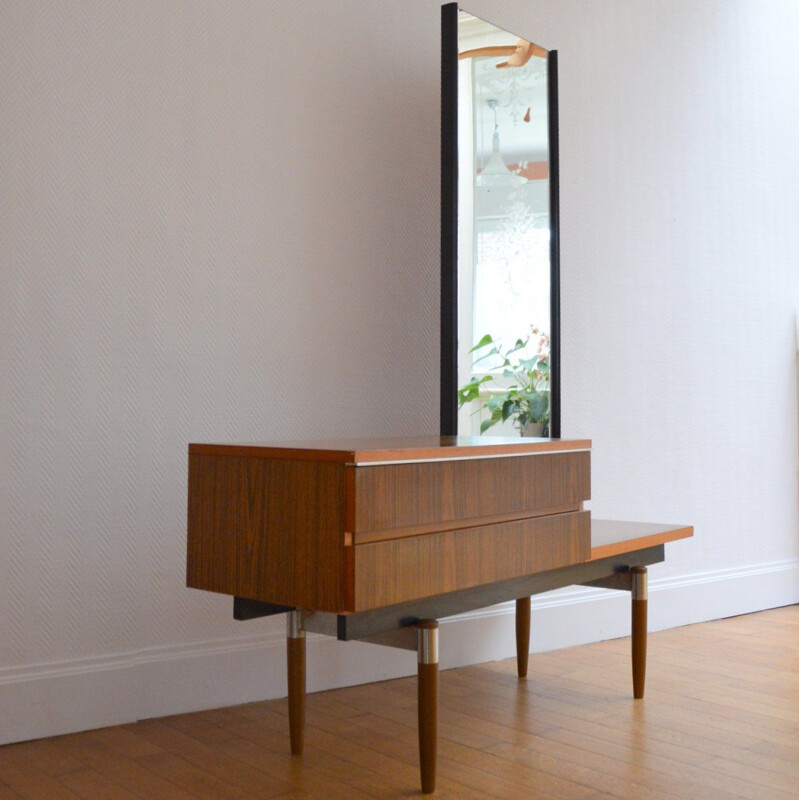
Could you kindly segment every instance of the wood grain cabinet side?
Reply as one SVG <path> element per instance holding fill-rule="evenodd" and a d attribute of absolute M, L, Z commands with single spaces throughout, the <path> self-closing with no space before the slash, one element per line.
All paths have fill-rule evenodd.
<path fill-rule="evenodd" d="M 187 586 L 246 598 L 296 607 L 335 612 L 341 610 L 343 586 L 342 578 L 344 522 L 345 466 L 337 462 L 196 454 L 189 454 Z"/>

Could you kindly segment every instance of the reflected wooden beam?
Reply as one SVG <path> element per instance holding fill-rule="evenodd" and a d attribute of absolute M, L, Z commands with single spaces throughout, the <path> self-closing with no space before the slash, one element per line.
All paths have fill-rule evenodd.
<path fill-rule="evenodd" d="M 496 68 L 519 67 L 524 66 L 534 56 L 547 59 L 548 53 L 546 49 L 525 40 L 520 40 L 517 45 L 500 45 L 477 48 L 459 53 L 458 60 L 469 58 L 484 57 L 506 57 L 508 61 L 497 64 Z"/>

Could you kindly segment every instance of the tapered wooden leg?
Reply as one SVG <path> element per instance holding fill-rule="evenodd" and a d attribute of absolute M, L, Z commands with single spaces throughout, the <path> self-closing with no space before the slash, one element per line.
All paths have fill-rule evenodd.
<path fill-rule="evenodd" d="M 304 742 L 305 704 L 306 684 L 306 665 L 305 632 L 302 627 L 302 617 L 300 611 L 295 610 L 287 613 L 287 658 L 289 717 L 291 752 L 297 755 L 302 754 Z"/>
<path fill-rule="evenodd" d="M 647 567 L 631 567 L 631 574 L 632 584 L 631 588 L 632 604 L 632 667 L 633 689 L 634 698 L 640 698 L 644 697 L 646 666 L 647 642 Z"/>
<path fill-rule="evenodd" d="M 431 793 L 435 790 L 437 757 L 438 701 L 438 623 L 434 620 L 422 620 L 417 625 L 418 681 L 418 721 L 421 785 L 423 793 Z"/>
<path fill-rule="evenodd" d="M 518 677 L 523 678 L 527 676 L 529 655 L 530 637 L 531 597 L 517 598 L 516 605 L 516 645 Z"/>

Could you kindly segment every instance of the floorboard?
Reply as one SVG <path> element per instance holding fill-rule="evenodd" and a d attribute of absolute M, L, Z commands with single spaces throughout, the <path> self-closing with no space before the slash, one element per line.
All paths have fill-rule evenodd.
<path fill-rule="evenodd" d="M 531 657 L 528 679 L 520 682 L 510 660 L 441 672 L 439 775 L 436 797 L 460 800 L 536 798 L 546 800 L 782 800 L 798 797 L 798 608 L 793 606 L 650 634 L 646 699 L 632 701 L 628 642 L 625 638 Z M 308 695 L 306 749 L 302 759 L 289 755 L 286 699 L 145 721 L 134 724 L 0 747 L 0 800 L 249 800 L 351 800 L 418 796 L 416 681 L 413 677 Z"/>

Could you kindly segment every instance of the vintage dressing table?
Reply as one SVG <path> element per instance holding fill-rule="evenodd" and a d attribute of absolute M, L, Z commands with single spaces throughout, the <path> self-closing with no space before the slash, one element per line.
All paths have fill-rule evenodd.
<path fill-rule="evenodd" d="M 440 437 L 261 444 L 190 444 L 187 586 L 233 596 L 234 617 L 241 620 L 286 613 L 291 753 L 302 754 L 305 699 L 305 631 L 413 650 L 418 654 L 418 718 L 422 791 L 435 790 L 437 736 L 438 619 L 515 599 L 518 674 L 528 674 L 531 595 L 575 584 L 629 591 L 632 599 L 632 665 L 634 698 L 644 694 L 647 624 L 647 566 L 664 560 L 664 543 L 693 535 L 692 527 L 594 520 L 582 504 L 590 498 L 590 441 L 561 439 L 559 182 L 557 54 L 447 3 L 442 8 Z M 552 438 L 477 436 L 491 428 L 527 434 L 546 425 Z"/>
<path fill-rule="evenodd" d="M 418 653 L 418 707 L 421 780 L 423 792 L 434 791 L 437 747 L 438 619 L 515 599 L 518 674 L 525 678 L 528 664 L 531 595 L 577 583 L 629 591 L 632 597 L 632 660 L 634 697 L 644 694 L 647 611 L 647 566 L 664 560 L 664 543 L 692 535 L 692 527 L 592 520 L 582 503 L 590 498 L 590 441 L 581 440 L 469 437 L 417 438 L 263 444 L 191 444 L 189 450 L 187 586 L 234 596 L 234 616 L 241 620 L 286 612 L 291 753 L 302 754 L 305 695 L 305 631 L 414 650 Z"/>

